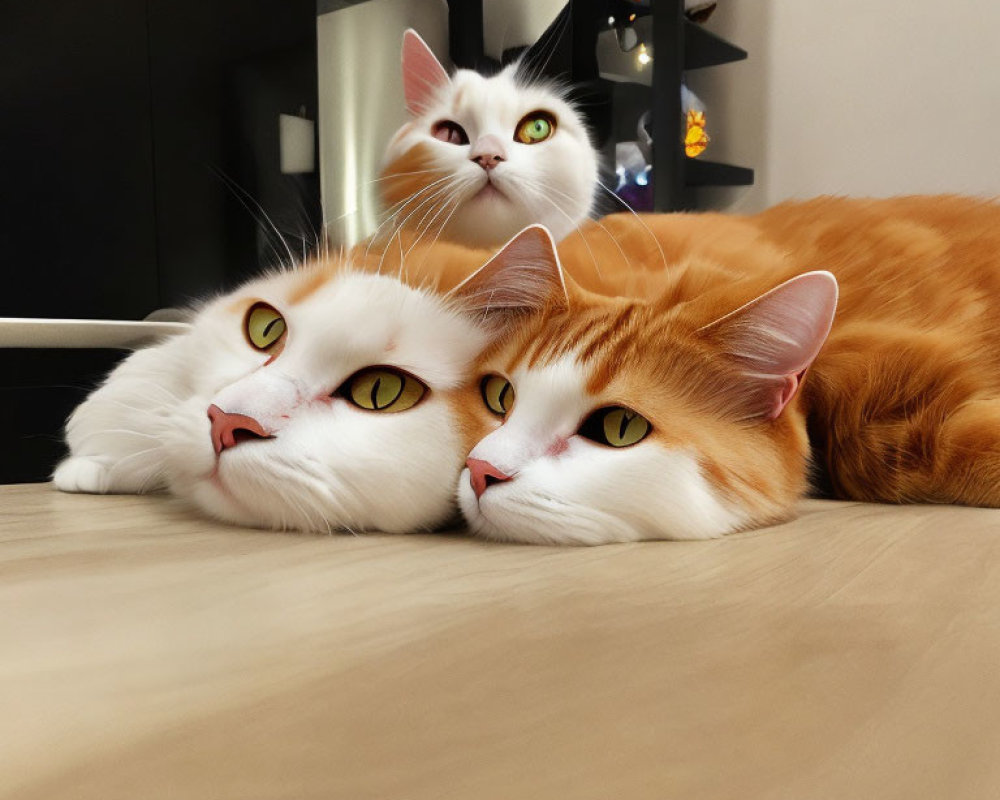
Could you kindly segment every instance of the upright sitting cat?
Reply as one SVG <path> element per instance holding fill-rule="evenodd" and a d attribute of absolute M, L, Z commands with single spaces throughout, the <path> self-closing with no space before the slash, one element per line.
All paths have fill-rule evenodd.
<path fill-rule="evenodd" d="M 388 147 L 381 185 L 388 214 L 382 237 L 403 227 L 476 247 L 499 246 L 532 222 L 546 225 L 558 241 L 584 221 L 592 209 L 598 176 L 598 160 L 581 117 L 558 89 L 531 77 L 516 63 L 489 78 L 470 70 L 459 70 L 451 78 L 421 38 L 412 29 L 404 35 L 402 56 L 405 99 L 411 118 L 395 135 Z"/>
<path fill-rule="evenodd" d="M 949 196 L 870 200 L 824 199 L 784 204 L 755 216 L 671 215 L 606 218 L 612 243 L 560 248 L 563 263 L 578 282 L 564 278 L 554 251 L 538 269 L 537 280 L 549 286 L 547 309 L 484 353 L 467 399 L 495 429 L 473 448 L 459 483 L 460 505 L 473 531 L 486 537 L 515 541 L 588 544 L 656 538 L 694 539 L 718 536 L 788 518 L 808 486 L 811 462 L 823 472 L 835 497 L 888 502 L 929 502 L 1000 506 L 1000 205 Z"/>
<path fill-rule="evenodd" d="M 74 412 L 65 430 L 70 453 L 54 472 L 55 486 L 69 492 L 137 493 L 167 489 L 214 517 L 245 525 L 274 528 L 412 531 L 437 526 L 455 513 L 454 481 L 479 430 L 467 416 L 459 390 L 476 355 L 516 314 L 534 307 L 531 287 L 521 286 L 516 265 L 536 251 L 538 230 L 530 230 L 507 247 L 498 259 L 511 261 L 511 268 L 500 269 L 497 259 L 488 263 L 459 289 L 448 294 L 410 286 L 339 257 L 319 259 L 297 269 L 260 278 L 204 306 L 188 332 L 131 355 Z"/>

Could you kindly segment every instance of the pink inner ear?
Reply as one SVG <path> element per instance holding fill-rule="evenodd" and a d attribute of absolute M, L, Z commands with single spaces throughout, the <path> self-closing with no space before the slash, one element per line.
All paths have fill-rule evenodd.
<path fill-rule="evenodd" d="M 792 279 L 702 329 L 703 333 L 718 338 L 726 352 L 743 366 L 745 375 L 740 387 L 734 387 L 735 398 L 749 418 L 776 419 L 796 394 L 807 370 L 818 354 L 831 328 L 837 304 L 838 292 L 836 280 L 829 272 L 810 272 Z"/>
<path fill-rule="evenodd" d="M 407 30 L 404 35 L 402 54 L 402 67 L 405 99 L 408 111 L 415 115 L 423 113 L 439 87 L 445 85 L 450 81 L 447 73 L 434 54 L 420 36 L 414 30 Z"/>
<path fill-rule="evenodd" d="M 795 395 L 799 388 L 807 370 L 803 370 L 797 374 L 784 376 L 778 390 L 773 397 L 773 405 L 770 411 L 766 416 L 766 419 L 772 420 L 777 418 Z"/>
<path fill-rule="evenodd" d="M 562 271 L 551 234 L 542 225 L 532 225 L 518 233 L 489 261 L 452 291 L 453 296 L 459 298 L 467 311 L 478 317 L 485 318 L 488 314 L 501 326 L 507 324 L 511 313 L 529 313 L 539 311 L 547 307 L 566 307 L 567 297 Z"/>

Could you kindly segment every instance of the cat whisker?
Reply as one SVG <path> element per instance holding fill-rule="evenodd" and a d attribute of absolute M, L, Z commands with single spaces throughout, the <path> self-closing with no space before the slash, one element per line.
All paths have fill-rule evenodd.
<path fill-rule="evenodd" d="M 430 230 L 436 220 L 456 201 L 451 198 L 447 198 L 435 209 L 431 209 L 435 212 L 422 230 L 418 224 L 417 230 L 418 235 L 403 254 L 403 262 L 408 256 Z M 451 213 L 439 229 L 437 234 L 432 241 L 431 246 L 436 241 L 448 219 L 450 219 Z"/>
<path fill-rule="evenodd" d="M 400 207 L 388 216 L 377 228 L 370 238 L 365 251 L 365 259 L 369 256 L 372 247 L 379 238 L 379 234 L 386 225 L 392 222 L 406 209 L 407 205 L 427 192 L 432 192 L 429 196 L 421 200 L 417 207 L 418 209 L 427 201 L 432 201 L 440 192 L 440 184 L 447 182 L 450 178 L 446 176 L 432 182 L 415 193 L 396 204 L 392 208 Z M 386 243 L 387 248 L 391 243 L 392 236 L 398 229 L 394 228 L 390 233 Z M 384 250 L 379 265 L 378 272 L 381 273 L 382 264 L 384 260 L 385 252 Z"/>
<path fill-rule="evenodd" d="M 164 384 L 155 382 L 147 379 L 130 377 L 127 381 L 132 384 L 136 384 L 143 387 L 143 393 L 147 395 L 157 392 L 178 404 L 185 402 L 186 398 L 172 391 Z"/>
<path fill-rule="evenodd" d="M 664 252 L 657 238 L 642 219 L 641 215 L 634 210 L 634 208 L 602 182 L 599 178 L 595 183 L 602 189 L 623 206 L 633 215 L 638 223 L 642 226 L 654 243 L 660 255 L 663 268 L 667 269 L 669 265 Z"/>
<path fill-rule="evenodd" d="M 286 240 L 264 208 L 243 188 L 221 170 L 215 169 L 216 174 L 224 180 L 233 192 L 235 197 L 260 225 L 262 216 L 284 248 L 289 258 L 289 268 L 294 268 L 295 260 Z M 283 264 L 281 256 L 268 238 L 268 244 L 279 264 Z M 254 209 L 250 206 L 252 202 Z"/>
<path fill-rule="evenodd" d="M 454 176 L 449 188 L 451 195 L 437 211 L 419 236 L 417 241 L 429 231 L 434 222 L 447 207 L 454 202 L 455 206 L 441 225 L 432 243 L 436 242 L 452 217 L 457 211 L 463 202 L 465 191 L 475 183 L 475 179 L 460 179 Z M 415 242 L 407 251 L 407 256 L 417 243 Z"/>
<path fill-rule="evenodd" d="M 416 242 L 429 230 L 434 221 L 445 207 L 452 202 L 452 198 L 446 198 L 443 202 L 436 207 L 432 205 L 415 225 L 414 229 L 418 234 Z M 434 214 L 428 222 L 427 217 L 433 213 Z"/>
<path fill-rule="evenodd" d="M 537 196 L 547 201 L 558 211 L 570 221 L 574 226 L 573 230 L 578 232 L 578 228 L 575 225 L 573 218 L 554 201 L 553 199 L 543 192 L 538 192 Z M 590 245 L 585 236 L 580 235 L 582 240 L 589 253 L 597 274 L 599 278 L 603 279 L 599 262 Z"/>
<path fill-rule="evenodd" d="M 417 239 L 402 256 L 400 265 L 399 278 L 403 279 L 405 259 L 428 231 L 440 214 L 453 205 L 448 212 L 443 222 L 438 227 L 437 232 L 425 252 L 420 264 L 423 265 L 434 246 L 442 235 L 448 224 L 461 207 L 464 200 L 465 190 L 473 186 L 477 181 L 472 178 L 459 179 L 456 175 L 449 187 L 451 195 L 438 210 L 422 232 L 418 235 Z"/>
<path fill-rule="evenodd" d="M 157 452 L 162 448 L 156 446 L 131 453 L 119 459 L 109 467 L 108 474 L 113 475 L 119 472 L 126 466 L 136 459 Z M 161 479 L 165 474 L 165 467 L 161 466 L 149 471 L 135 490 L 135 494 L 145 494 L 150 484 L 157 480 Z"/>
<path fill-rule="evenodd" d="M 112 471 L 120 469 L 122 465 L 128 463 L 132 460 L 146 454 L 156 452 L 161 449 L 159 445 L 128 454 L 115 462 L 108 470 Z"/>
<path fill-rule="evenodd" d="M 445 229 L 452 218 L 461 206 L 461 200 L 453 200 L 454 206 L 448 213 L 445 219 L 440 226 L 437 233 L 427 249 L 420 263 L 423 264 Z"/>
<path fill-rule="evenodd" d="M 449 193 L 452 187 L 447 185 L 438 190 L 428 198 L 426 198 L 397 225 L 390 237 L 386 251 L 384 251 L 379 266 L 379 273 L 381 273 L 381 269 L 384 262 L 384 258 L 388 251 L 388 246 L 391 246 L 392 238 L 396 238 L 399 246 L 400 264 L 401 270 L 404 254 L 402 248 L 402 231 L 406 228 L 406 224 L 409 219 L 423 208 L 425 204 L 434 203 L 440 197 Z"/>
<path fill-rule="evenodd" d="M 631 268 L 632 262 L 625 250 L 607 228 L 603 225 L 599 219 L 593 219 L 589 221 L 598 227 L 606 233 L 609 239 L 621 255 L 625 263 Z M 569 195 L 553 187 L 549 190 L 563 196 L 570 200 L 574 199 Z M 568 235 L 577 234 L 586 242 L 585 238 L 580 230 L 579 225 Z M 663 251 L 660 249 L 661 256 L 663 256 Z M 656 246 L 660 247 L 658 241 Z M 665 265 L 665 257 L 664 259 L 664 267 Z M 600 273 L 598 268 L 598 275 Z"/>
<path fill-rule="evenodd" d="M 383 228 L 391 223 L 412 204 L 416 202 L 420 208 L 424 201 L 434 196 L 437 192 L 449 179 L 445 177 L 433 181 L 416 192 L 399 201 L 388 209 L 386 218 L 381 222 L 370 238 L 370 242 L 376 242 Z M 388 235 L 391 239 L 392 232 Z"/>
<path fill-rule="evenodd" d="M 422 170 L 418 170 L 402 172 L 388 173 L 377 178 L 365 181 L 365 185 L 368 185 L 388 180 L 399 177 L 423 174 L 439 172 L 441 170 L 433 169 L 426 169 Z"/>
<path fill-rule="evenodd" d="M 143 408 L 129 404 L 119 400 L 113 399 L 105 400 L 108 404 L 117 406 L 124 409 L 142 414 L 146 414 L 150 412 L 151 408 Z"/>
<path fill-rule="evenodd" d="M 75 444 L 76 448 L 81 448 L 87 442 L 96 437 L 102 437 L 110 434 L 115 435 L 132 436 L 145 439 L 159 439 L 159 435 L 125 428 L 104 428 L 106 429 L 96 430 L 88 434 L 81 437 Z"/>
<path fill-rule="evenodd" d="M 386 211 L 390 218 L 402 211 L 405 207 L 421 195 L 438 186 L 451 180 L 452 176 L 447 175 L 430 182 L 417 191 L 392 205 Z"/>

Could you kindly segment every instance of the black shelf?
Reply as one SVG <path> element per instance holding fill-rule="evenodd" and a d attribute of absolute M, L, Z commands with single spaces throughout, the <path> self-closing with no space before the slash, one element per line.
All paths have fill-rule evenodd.
<path fill-rule="evenodd" d="M 746 59 L 748 55 L 746 51 L 730 43 L 696 23 L 683 19 L 684 39 L 684 70 L 691 70 L 720 65 Z"/>
<path fill-rule="evenodd" d="M 754 171 L 749 168 L 686 157 L 684 152 L 683 139 L 684 122 L 680 91 L 685 71 L 747 59 L 747 52 L 685 18 L 683 0 L 652 0 L 653 43 L 654 47 L 652 95 L 653 176 L 654 210 L 666 212 L 692 209 L 695 204 L 691 189 L 695 187 L 753 185 Z"/>
<path fill-rule="evenodd" d="M 688 158 L 684 164 L 683 172 L 684 184 L 689 187 L 716 186 L 739 186 L 752 185 L 754 181 L 754 169 L 717 162 Z"/>

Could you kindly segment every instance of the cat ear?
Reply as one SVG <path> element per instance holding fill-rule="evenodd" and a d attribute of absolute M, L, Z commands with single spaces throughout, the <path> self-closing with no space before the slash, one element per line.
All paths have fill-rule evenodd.
<path fill-rule="evenodd" d="M 553 238 L 543 225 L 532 225 L 521 231 L 508 242 L 487 263 L 452 290 L 451 294 L 466 312 L 489 327 L 504 328 L 513 323 L 518 317 L 548 309 L 565 309 L 568 304 L 566 285 Z"/>
<path fill-rule="evenodd" d="M 423 113 L 436 90 L 450 81 L 448 74 L 424 40 L 412 29 L 407 29 L 404 34 L 402 49 L 402 70 L 406 105 L 409 112 L 415 116 Z"/>
<path fill-rule="evenodd" d="M 838 300 L 838 284 L 833 275 L 825 271 L 814 271 L 795 277 L 729 314 L 700 329 L 699 333 L 720 343 L 725 353 L 744 369 L 744 379 L 732 388 L 737 402 L 748 418 L 776 419 L 797 392 L 804 374 L 819 352 L 831 329 Z"/>

